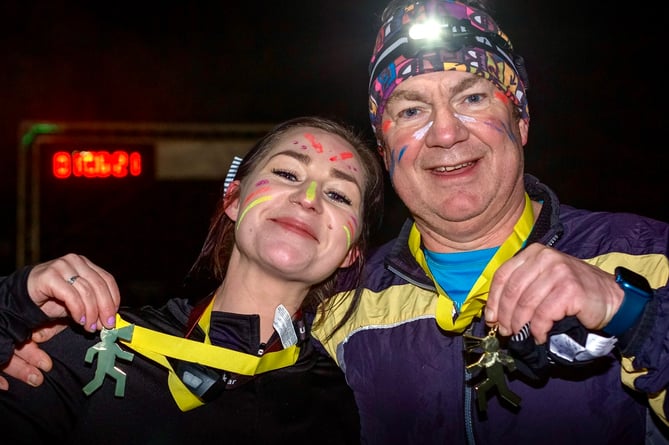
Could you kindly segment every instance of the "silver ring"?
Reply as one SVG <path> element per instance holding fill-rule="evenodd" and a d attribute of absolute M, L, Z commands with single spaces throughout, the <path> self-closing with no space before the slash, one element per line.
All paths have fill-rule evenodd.
<path fill-rule="evenodd" d="M 80 276 L 78 275 L 74 275 L 72 276 L 66 280 L 70 285 L 73 285 L 78 278 L 80 278 Z"/>

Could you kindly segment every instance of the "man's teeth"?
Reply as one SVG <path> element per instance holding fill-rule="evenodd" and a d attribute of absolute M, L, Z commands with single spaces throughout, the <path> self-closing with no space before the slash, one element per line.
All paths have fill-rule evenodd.
<path fill-rule="evenodd" d="M 449 172 L 457 170 L 468 166 L 473 165 L 473 162 L 466 162 L 468 163 L 459 164 L 455 166 L 448 167 L 444 166 L 436 168 L 435 171 L 438 172 Z"/>

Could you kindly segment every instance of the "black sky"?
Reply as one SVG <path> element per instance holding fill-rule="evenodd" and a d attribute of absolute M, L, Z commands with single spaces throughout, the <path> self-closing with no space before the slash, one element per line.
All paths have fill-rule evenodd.
<path fill-rule="evenodd" d="M 229 122 L 276 122 L 301 114 L 323 114 L 343 117 L 368 132 L 366 108 L 367 62 L 376 32 L 377 16 L 386 1 L 372 0 L 217 2 L 75 2 L 12 0 L 0 3 L 0 49 L 4 62 L 0 77 L 0 149 L 3 154 L 0 176 L 2 200 L 5 209 L 0 227 L 0 273 L 13 269 L 15 244 L 17 133 L 22 120 L 224 123 Z M 600 2 L 513 0 L 497 0 L 498 20 L 526 60 L 530 81 L 531 138 L 526 149 L 527 169 L 557 190 L 563 202 L 599 210 L 630 211 L 669 221 L 666 169 L 669 156 L 663 136 L 667 84 L 662 60 L 666 50 L 653 11 L 648 8 L 603 9 Z"/>

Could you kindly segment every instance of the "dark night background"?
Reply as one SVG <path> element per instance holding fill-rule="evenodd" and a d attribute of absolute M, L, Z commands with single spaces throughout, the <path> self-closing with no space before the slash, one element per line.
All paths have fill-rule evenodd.
<path fill-rule="evenodd" d="M 78 2 L 11 0 L 0 3 L 0 52 L 4 61 L 0 77 L 1 201 L 5 209 L 0 224 L 0 275 L 15 269 L 18 128 L 21 121 L 74 121 L 196 123 L 273 123 L 302 114 L 321 114 L 345 118 L 369 133 L 366 109 L 367 64 L 384 0 L 213 2 Z M 498 0 L 496 18 L 526 61 L 530 79 L 529 93 L 531 120 L 526 169 L 553 187 L 565 203 L 597 210 L 629 211 L 669 221 L 666 193 L 668 151 L 661 142 L 667 90 L 661 58 L 666 54 L 652 8 L 603 9 L 602 2 Z M 123 268 L 116 268 L 114 257 L 121 252 L 137 252 L 124 266 L 151 276 L 162 273 L 165 281 L 176 281 L 191 263 L 203 239 L 219 184 L 212 183 L 208 194 L 166 204 L 175 215 L 169 223 L 154 220 L 149 230 L 162 241 L 161 249 L 142 243 L 142 237 L 110 246 L 85 246 L 82 252 L 123 279 Z M 386 219 L 388 230 L 379 234 L 379 241 L 390 237 L 396 229 L 404 209 L 389 202 Z M 80 214 L 97 212 L 94 206 L 87 206 Z M 175 216 L 188 213 L 191 221 Z"/>

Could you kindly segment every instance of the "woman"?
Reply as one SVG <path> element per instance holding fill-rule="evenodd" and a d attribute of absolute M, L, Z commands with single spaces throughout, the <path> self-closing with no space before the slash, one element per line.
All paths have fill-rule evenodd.
<path fill-rule="evenodd" d="M 309 329 L 317 308 L 327 317 L 327 299 L 338 268 L 362 267 L 362 255 L 382 210 L 383 176 L 378 158 L 353 131 L 338 123 L 324 118 L 304 117 L 282 123 L 257 143 L 244 158 L 234 179 L 222 196 L 201 253 L 191 272 L 193 281 L 213 280 L 218 284 L 213 292 L 193 307 L 184 299 L 172 299 L 163 308 L 122 309 L 114 330 L 103 330 L 100 338 L 71 327 L 42 346 L 54 358 L 54 367 L 38 389 L 12 382 L 8 391 L 0 393 L 0 433 L 19 442 L 34 444 L 58 439 L 67 443 L 192 443 L 213 438 L 229 444 L 317 443 L 322 444 L 351 444 L 359 441 L 358 412 L 352 395 L 334 362 L 311 344 Z"/>

